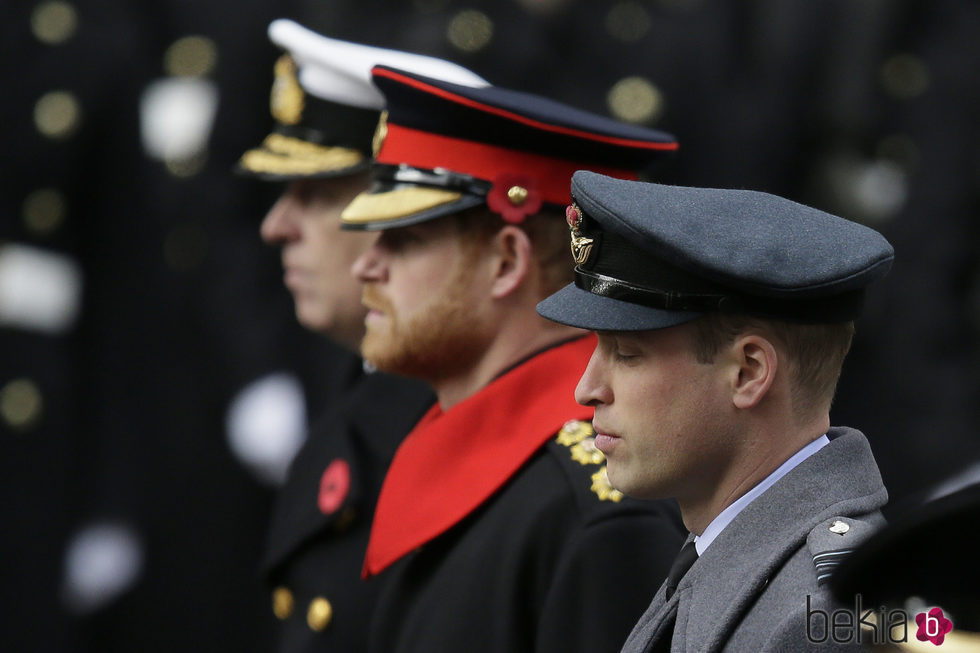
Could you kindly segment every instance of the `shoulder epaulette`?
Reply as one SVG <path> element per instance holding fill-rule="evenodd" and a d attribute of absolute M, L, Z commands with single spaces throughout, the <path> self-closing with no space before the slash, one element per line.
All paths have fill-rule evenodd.
<path fill-rule="evenodd" d="M 846 517 L 834 517 L 823 521 L 810 532 L 807 539 L 807 545 L 814 563 L 818 584 L 825 584 L 838 566 L 855 548 L 862 541 L 876 529 L 876 525 L 858 519 Z"/>

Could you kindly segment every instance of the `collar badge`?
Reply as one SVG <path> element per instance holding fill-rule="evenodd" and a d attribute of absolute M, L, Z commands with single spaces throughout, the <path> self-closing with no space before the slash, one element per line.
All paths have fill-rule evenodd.
<path fill-rule="evenodd" d="M 594 430 L 589 421 L 575 420 L 568 420 L 559 432 L 556 439 L 559 444 L 570 447 L 580 442 L 585 439 L 594 435 Z"/>
<path fill-rule="evenodd" d="M 612 487 L 607 474 L 607 468 L 605 465 L 591 476 L 593 482 L 591 489 L 599 498 L 602 501 L 608 501 L 617 502 L 621 501 L 624 496 L 622 492 Z"/>

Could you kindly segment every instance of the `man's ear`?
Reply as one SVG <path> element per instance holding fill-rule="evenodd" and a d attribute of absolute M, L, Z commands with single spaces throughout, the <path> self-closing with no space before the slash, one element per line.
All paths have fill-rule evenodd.
<path fill-rule="evenodd" d="M 737 408 L 747 409 L 758 405 L 767 394 L 774 383 L 779 362 L 777 350 L 770 341 L 758 334 L 746 334 L 736 338 L 731 346 L 736 365 L 736 375 L 733 386 L 733 403 Z"/>
<path fill-rule="evenodd" d="M 514 225 L 506 225 L 494 236 L 493 249 L 495 254 L 493 271 L 494 277 L 490 295 L 497 300 L 511 294 L 524 283 L 532 266 L 533 247 L 530 239 L 524 230 Z"/>

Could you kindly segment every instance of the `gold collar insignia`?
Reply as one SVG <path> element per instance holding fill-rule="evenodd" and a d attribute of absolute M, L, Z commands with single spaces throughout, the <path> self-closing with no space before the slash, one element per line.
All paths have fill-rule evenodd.
<path fill-rule="evenodd" d="M 609 481 L 607 472 L 607 468 L 605 465 L 591 476 L 593 482 L 591 489 L 600 499 L 615 502 L 621 501 L 624 495 L 618 490 L 612 487 Z"/>
<path fill-rule="evenodd" d="M 583 465 L 601 465 L 605 460 L 604 455 L 594 446 L 595 432 L 590 422 L 578 420 L 570 420 L 563 425 L 556 438 L 557 443 L 569 448 L 572 459 Z M 602 465 L 591 477 L 592 484 L 590 489 L 602 501 L 620 502 L 624 495 L 619 491 L 612 487 L 608 478 L 606 465 Z"/>
<path fill-rule="evenodd" d="M 559 432 L 556 439 L 559 444 L 570 447 L 580 442 L 585 439 L 594 435 L 594 431 L 590 423 L 586 421 L 576 420 L 568 420 Z"/>

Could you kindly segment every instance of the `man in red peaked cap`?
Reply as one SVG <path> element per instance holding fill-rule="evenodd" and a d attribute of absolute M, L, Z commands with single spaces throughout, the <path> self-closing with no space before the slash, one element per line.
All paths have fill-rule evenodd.
<path fill-rule="evenodd" d="M 381 653 L 617 651 L 665 576 L 683 535 L 672 504 L 633 502 L 609 486 L 602 454 L 594 448 L 588 409 L 574 403 L 574 388 L 595 343 L 582 331 L 545 321 L 535 313 L 536 303 L 568 282 L 568 231 L 564 215 L 572 172 L 582 167 L 629 179 L 677 146 L 668 134 L 624 124 L 530 95 L 492 87 L 469 88 L 390 68 L 376 66 L 373 79 L 386 98 L 386 114 L 376 131 L 372 189 L 356 197 L 341 216 L 343 228 L 381 231 L 378 238 L 352 266 L 365 286 L 363 300 L 368 309 L 362 355 L 379 369 L 425 380 L 439 399 L 401 444 L 383 483 L 364 564 L 364 575 L 388 577 L 371 629 L 371 650 Z"/>

